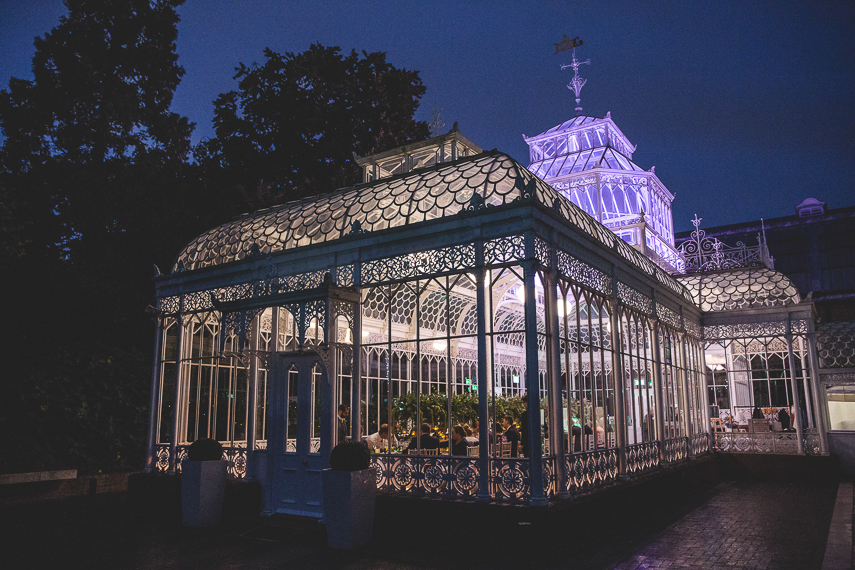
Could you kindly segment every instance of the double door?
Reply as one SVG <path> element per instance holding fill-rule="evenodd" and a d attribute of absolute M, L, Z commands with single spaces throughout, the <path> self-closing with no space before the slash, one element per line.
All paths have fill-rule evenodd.
<path fill-rule="evenodd" d="M 331 388 L 323 361 L 315 351 L 277 352 L 272 357 L 272 403 L 269 429 L 268 460 L 269 503 L 271 512 L 321 517 L 323 513 L 321 482 L 321 471 L 328 467 L 335 418 Z"/>

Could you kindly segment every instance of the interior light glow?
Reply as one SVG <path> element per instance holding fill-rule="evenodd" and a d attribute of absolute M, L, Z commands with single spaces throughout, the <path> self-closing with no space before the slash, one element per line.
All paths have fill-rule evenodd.
<path fill-rule="evenodd" d="M 432 344 L 432 347 L 436 350 L 443 350 L 445 349 L 447 345 L 445 340 L 439 339 L 441 340 L 434 340 Z"/>

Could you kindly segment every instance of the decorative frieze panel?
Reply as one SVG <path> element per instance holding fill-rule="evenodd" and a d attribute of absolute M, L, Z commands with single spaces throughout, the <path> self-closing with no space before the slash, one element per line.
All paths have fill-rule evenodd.
<path fill-rule="evenodd" d="M 549 246 L 545 240 L 536 237 L 534 242 L 535 248 L 535 257 L 543 268 L 551 268 L 550 255 L 550 250 Z"/>
<path fill-rule="evenodd" d="M 374 285 L 385 282 L 427 277 L 432 275 L 475 268 L 475 250 L 472 243 L 458 246 L 426 251 L 366 262 L 361 265 L 361 286 Z"/>
<path fill-rule="evenodd" d="M 336 273 L 336 284 L 342 287 L 353 287 L 356 285 L 355 280 L 355 268 L 353 264 L 349 264 L 337 268 Z"/>
<path fill-rule="evenodd" d="M 653 311 L 653 304 L 652 299 L 632 288 L 618 281 L 618 297 L 625 305 L 637 311 L 647 315 L 651 315 Z"/>
<path fill-rule="evenodd" d="M 613 481 L 617 478 L 618 472 L 617 449 L 613 448 L 607 448 L 588 452 L 568 454 L 565 458 L 565 466 L 567 474 L 566 482 L 568 491 L 576 492 L 589 490 L 604 485 Z"/>
<path fill-rule="evenodd" d="M 676 312 L 665 305 L 658 303 L 656 305 L 656 315 L 661 321 L 675 329 L 682 330 L 682 317 Z"/>
<path fill-rule="evenodd" d="M 703 338 L 703 332 L 701 326 L 690 319 L 684 318 L 683 322 L 686 330 L 689 334 L 695 338 L 699 339 Z"/>
<path fill-rule="evenodd" d="M 745 323 L 722 325 L 703 326 L 705 340 L 720 340 L 744 338 L 759 337 L 777 336 L 786 334 L 786 322 L 780 321 L 775 322 L 751 323 Z"/>
<path fill-rule="evenodd" d="M 229 302 L 257 298 L 275 294 L 317 288 L 323 284 L 327 270 L 316 271 L 287 276 L 262 276 L 250 282 L 224 287 L 187 293 L 183 295 L 183 308 L 180 304 L 180 295 L 165 297 L 158 300 L 159 308 L 163 314 L 169 315 L 179 312 L 188 313 L 214 309 L 212 297 L 219 302 Z"/>
<path fill-rule="evenodd" d="M 610 276 L 570 255 L 562 250 L 558 250 L 557 254 L 558 270 L 563 276 L 575 282 L 589 287 L 605 295 L 612 295 L 612 280 Z"/>
<path fill-rule="evenodd" d="M 652 469 L 658 466 L 659 462 L 659 449 L 657 440 L 640 444 L 626 445 L 626 470 L 628 474 L 636 475 Z"/>
<path fill-rule="evenodd" d="M 484 244 L 484 258 L 487 265 L 517 262 L 525 259 L 525 241 L 523 235 L 505 237 L 487 241 Z"/>

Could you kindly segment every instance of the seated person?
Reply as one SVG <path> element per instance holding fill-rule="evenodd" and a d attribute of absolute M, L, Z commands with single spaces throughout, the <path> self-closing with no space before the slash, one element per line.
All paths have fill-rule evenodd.
<path fill-rule="evenodd" d="M 420 428 L 421 435 L 418 439 L 414 437 L 409 444 L 407 450 L 411 453 L 416 453 L 417 446 L 419 446 L 423 449 L 439 449 L 439 439 L 429 434 L 431 429 L 429 424 L 423 423 Z"/>
<path fill-rule="evenodd" d="M 777 418 L 781 425 L 782 430 L 790 430 L 790 416 L 786 408 L 781 408 L 778 413 Z"/>
<path fill-rule="evenodd" d="M 465 424 L 462 426 L 466 435 L 465 439 L 470 446 L 474 445 L 478 445 L 479 441 L 477 432 L 475 432 Z"/>
<path fill-rule="evenodd" d="M 762 411 L 759 407 L 755 407 L 752 415 L 752 419 L 765 419 L 765 417 Z"/>
<path fill-rule="evenodd" d="M 377 432 L 368 436 L 366 439 L 366 443 L 370 449 L 377 448 L 384 449 L 390 446 L 395 447 L 399 444 L 394 436 L 391 437 L 391 445 L 390 443 L 389 428 L 387 424 L 382 424 Z"/>
<path fill-rule="evenodd" d="M 453 427 L 451 434 L 451 450 L 453 455 L 468 456 L 467 452 L 469 445 L 465 438 L 465 429 L 459 425 Z M 439 449 L 448 449 L 449 445 L 449 441 L 443 441 L 439 443 Z"/>

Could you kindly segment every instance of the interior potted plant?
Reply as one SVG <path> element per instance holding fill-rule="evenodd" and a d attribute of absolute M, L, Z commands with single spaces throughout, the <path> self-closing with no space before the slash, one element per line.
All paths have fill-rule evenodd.
<path fill-rule="evenodd" d="M 376 472 L 370 465 L 370 453 L 365 443 L 354 441 L 343 441 L 333 448 L 330 457 L 330 468 L 322 471 L 322 482 L 324 515 L 329 545 L 334 548 L 348 550 L 356 549 L 368 543 L 373 533 L 376 485 Z"/>
<path fill-rule="evenodd" d="M 182 517 L 184 526 L 193 527 L 206 527 L 218 524 L 221 518 L 224 499 L 228 462 L 223 459 L 223 448 L 217 440 L 205 438 L 194 442 L 189 446 L 186 459 L 182 463 L 181 487 L 182 497 Z"/>

